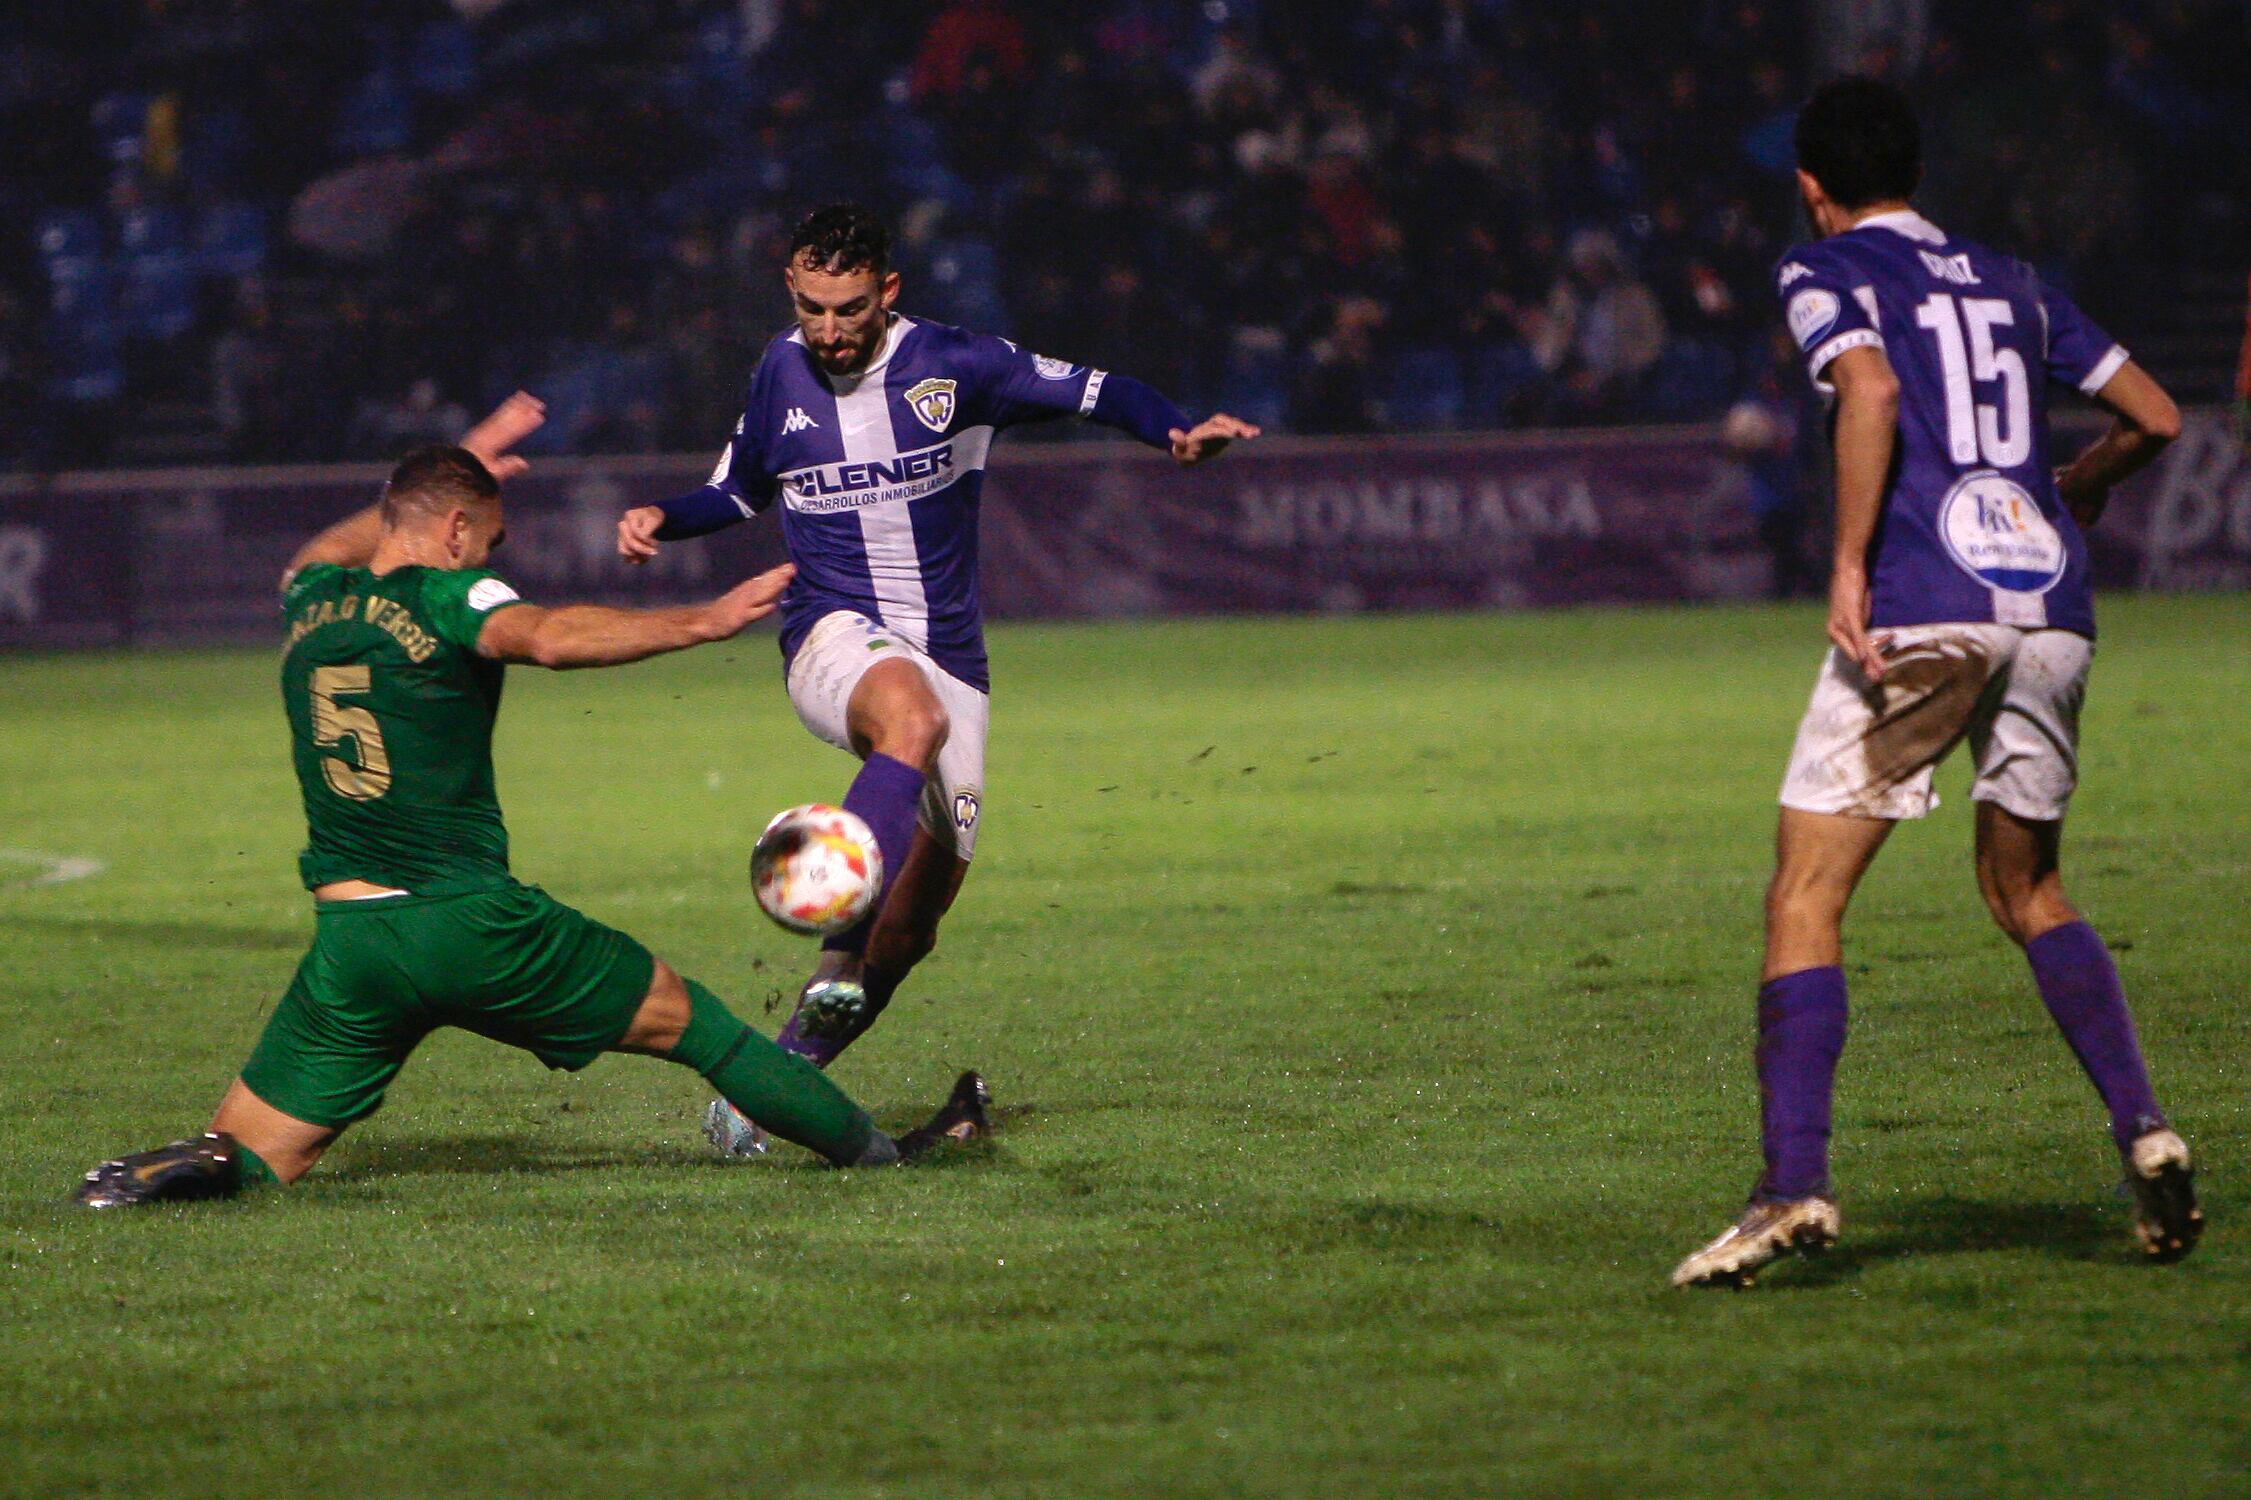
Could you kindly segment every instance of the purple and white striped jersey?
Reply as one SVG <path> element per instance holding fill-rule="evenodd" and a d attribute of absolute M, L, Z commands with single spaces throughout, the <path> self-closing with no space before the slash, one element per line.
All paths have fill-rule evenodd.
<path fill-rule="evenodd" d="M 666 503 L 662 539 L 696 535 L 753 516 L 780 499 L 784 541 L 798 572 L 782 603 L 782 650 L 788 660 L 820 617 L 841 610 L 869 615 L 965 683 L 988 691 L 989 677 L 978 596 L 978 508 L 987 456 L 996 433 L 1018 423 L 1075 414 L 1118 426 L 1157 446 L 1188 419 L 1140 381 L 1024 352 L 1001 338 L 895 315 L 866 369 L 848 378 L 828 375 L 794 329 L 772 341 L 754 375 L 742 420 L 705 489 Z"/>
<path fill-rule="evenodd" d="M 2096 393 L 2127 360 L 2127 353 L 2023 263 L 1951 236 L 1910 210 L 1872 216 L 1845 233 L 1793 248 L 1776 272 L 1786 319 L 1819 389 L 1829 361 L 1857 346 L 1882 348 L 1899 382 L 1898 446 L 1869 560 L 1872 626 L 1963 622 L 2059 628 L 2094 636 L 2087 542 L 2058 495 L 2047 455 L 2049 381 Z"/>

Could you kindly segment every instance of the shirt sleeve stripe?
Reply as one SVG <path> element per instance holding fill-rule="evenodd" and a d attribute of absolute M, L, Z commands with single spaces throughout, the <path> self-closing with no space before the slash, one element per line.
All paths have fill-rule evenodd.
<path fill-rule="evenodd" d="M 1096 369 L 1091 370 L 1087 378 L 1079 407 L 1079 415 L 1083 417 L 1092 412 L 1097 402 L 1106 377 L 1106 371 Z"/>
<path fill-rule="evenodd" d="M 1808 358 L 1809 371 L 1817 380 L 1821 371 L 1840 354 L 1856 347 L 1883 347 L 1883 338 L 1874 329 L 1857 329 L 1841 334 L 1818 347 Z"/>
<path fill-rule="evenodd" d="M 2105 385 L 2129 359 L 2129 353 L 2123 346 L 2113 345 L 2080 382 L 2077 388 L 2084 394 L 2093 396 Z"/>

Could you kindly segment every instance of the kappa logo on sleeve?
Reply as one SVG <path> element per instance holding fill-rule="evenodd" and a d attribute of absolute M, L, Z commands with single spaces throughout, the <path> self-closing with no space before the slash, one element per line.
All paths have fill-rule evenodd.
<path fill-rule="evenodd" d="M 1814 274 L 1811 268 L 1800 262 L 1792 261 L 1784 266 L 1779 275 L 1778 290 L 1786 290 L 1796 281 Z"/>
<path fill-rule="evenodd" d="M 1836 322 L 1840 308 L 1839 300 L 1834 293 L 1820 288 L 1808 288 L 1795 294 L 1787 304 L 1786 317 L 1790 330 L 1801 349 L 1810 349 Z"/>
<path fill-rule="evenodd" d="M 472 611 L 487 612 L 503 604 L 520 601 L 520 595 L 508 584 L 498 578 L 485 578 L 472 585 L 466 597 L 466 602 Z"/>

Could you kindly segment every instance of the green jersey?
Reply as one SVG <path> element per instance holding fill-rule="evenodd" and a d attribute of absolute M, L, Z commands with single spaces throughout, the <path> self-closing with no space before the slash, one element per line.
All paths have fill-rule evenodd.
<path fill-rule="evenodd" d="M 283 594 L 288 633 L 280 680 L 310 836 L 299 867 L 306 887 L 354 878 L 429 895 L 484 889 L 508 883 L 508 843 L 496 792 L 491 743 L 506 668 L 476 653 L 477 635 L 492 612 L 520 601 L 513 589 L 488 571 L 404 567 L 379 576 L 366 569 L 317 564 L 302 569 Z"/>

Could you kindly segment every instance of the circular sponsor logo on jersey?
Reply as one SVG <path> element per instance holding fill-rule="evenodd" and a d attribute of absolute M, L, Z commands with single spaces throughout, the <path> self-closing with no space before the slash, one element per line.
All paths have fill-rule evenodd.
<path fill-rule="evenodd" d="M 2063 539 L 2025 488 L 1991 470 L 1964 475 L 1947 494 L 1939 508 L 1939 531 L 1952 558 L 1960 567 L 1993 588 L 2022 593 L 2043 593 L 2059 582 L 2068 561 Z"/>
<path fill-rule="evenodd" d="M 1071 378 L 1081 367 L 1065 361 L 1042 355 L 1036 355 L 1033 359 L 1033 365 L 1037 374 L 1044 379 L 1059 381 Z"/>
<path fill-rule="evenodd" d="M 1786 317 L 1790 330 L 1802 349 L 1810 349 L 1836 322 L 1840 305 L 1835 293 L 1817 287 L 1804 289 L 1793 296 L 1787 304 Z"/>

